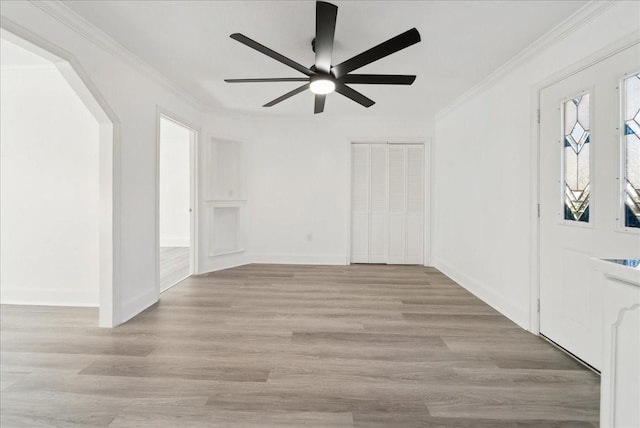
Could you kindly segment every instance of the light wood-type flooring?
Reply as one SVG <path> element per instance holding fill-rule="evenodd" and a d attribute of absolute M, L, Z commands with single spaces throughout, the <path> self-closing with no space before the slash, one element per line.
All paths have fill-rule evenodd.
<path fill-rule="evenodd" d="M 526 332 L 431 267 L 369 265 L 333 266 L 250 265 L 201 276 L 191 277 L 162 294 L 160 302 L 127 323 L 114 329 L 98 329 L 95 309 L 3 306 L 1 321 L 1 428 L 57 426 L 116 427 L 465 427 L 492 428 L 515 427 L 597 427 L 599 415 L 599 378 L 541 339 Z"/>
<path fill-rule="evenodd" d="M 159 252 L 160 259 L 159 260 L 160 290 L 164 291 L 185 278 L 189 276 L 190 268 L 189 264 L 190 248 L 188 247 L 160 247 Z"/>

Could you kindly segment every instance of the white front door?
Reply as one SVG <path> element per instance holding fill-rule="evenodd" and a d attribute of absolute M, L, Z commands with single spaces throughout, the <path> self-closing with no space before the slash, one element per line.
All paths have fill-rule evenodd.
<path fill-rule="evenodd" d="M 602 291 L 594 277 L 590 262 L 590 257 L 640 257 L 640 229 L 625 228 L 622 190 L 624 149 L 621 113 L 620 84 L 624 77 L 638 72 L 640 65 L 640 45 L 635 45 L 540 91 L 540 333 L 597 369 L 601 366 L 602 319 L 601 314 Z"/>

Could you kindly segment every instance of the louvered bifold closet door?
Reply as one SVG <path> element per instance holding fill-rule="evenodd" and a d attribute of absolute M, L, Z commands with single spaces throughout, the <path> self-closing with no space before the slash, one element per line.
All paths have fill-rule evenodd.
<path fill-rule="evenodd" d="M 406 194 L 407 198 L 406 207 L 406 258 L 405 263 L 410 264 L 423 264 L 424 220 L 424 145 L 407 145 L 406 150 L 407 167 Z"/>
<path fill-rule="evenodd" d="M 371 144 L 370 149 L 370 183 L 369 238 L 369 263 L 387 263 L 387 198 L 387 144 Z"/>
<path fill-rule="evenodd" d="M 388 151 L 389 189 L 389 216 L 388 220 L 389 228 L 389 239 L 388 264 L 402 264 L 406 263 L 406 194 L 407 188 L 406 173 L 407 169 L 406 156 L 406 147 L 403 145 L 389 145 Z"/>
<path fill-rule="evenodd" d="M 370 147 L 368 144 L 352 144 L 351 165 L 352 170 L 351 197 L 351 263 L 369 263 L 369 203 L 370 169 L 369 165 Z"/>

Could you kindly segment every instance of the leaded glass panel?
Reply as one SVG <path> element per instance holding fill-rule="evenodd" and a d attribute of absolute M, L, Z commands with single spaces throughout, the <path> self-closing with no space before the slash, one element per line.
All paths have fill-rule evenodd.
<path fill-rule="evenodd" d="M 624 130 L 625 168 L 624 193 L 625 227 L 631 227 L 640 228 L 640 74 L 636 74 L 625 79 L 623 87 L 624 89 L 624 102 L 623 106 Z"/>
<path fill-rule="evenodd" d="M 590 94 L 585 94 L 564 102 L 563 110 L 564 120 L 563 126 L 564 146 L 563 152 L 564 172 L 564 219 L 572 221 L 589 222 L 589 208 L 590 164 L 589 150 L 590 146 Z"/>

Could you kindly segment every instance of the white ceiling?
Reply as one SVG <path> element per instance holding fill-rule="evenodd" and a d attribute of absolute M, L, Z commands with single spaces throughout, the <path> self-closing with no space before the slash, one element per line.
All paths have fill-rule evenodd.
<path fill-rule="evenodd" d="M 229 38 L 230 34 L 239 32 L 309 67 L 315 59 L 310 44 L 315 32 L 315 1 L 68 1 L 63 3 L 96 26 L 137 56 L 206 104 L 242 112 L 276 115 L 313 116 L 313 94 L 307 91 L 268 109 L 262 105 L 298 86 L 298 82 L 278 83 L 226 84 L 223 78 L 278 77 L 303 77 L 300 73 Z M 353 85 L 356 89 L 377 102 L 369 110 L 335 93 L 328 96 L 324 116 L 342 116 L 395 117 L 418 116 L 427 119 L 491 73 L 585 4 L 587 0 L 499 0 L 495 1 L 333 1 L 339 6 L 333 63 L 336 64 L 415 26 L 421 32 L 422 42 L 358 70 L 359 73 L 417 74 L 416 82 L 411 86 Z"/>

